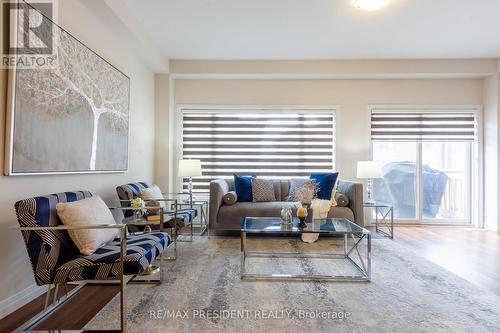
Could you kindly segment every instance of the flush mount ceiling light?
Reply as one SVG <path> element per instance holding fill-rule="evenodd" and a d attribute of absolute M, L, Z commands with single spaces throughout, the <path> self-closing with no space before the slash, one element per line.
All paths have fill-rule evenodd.
<path fill-rule="evenodd" d="M 354 6 L 360 9 L 368 11 L 373 11 L 378 10 L 388 5 L 392 0 L 352 0 Z"/>

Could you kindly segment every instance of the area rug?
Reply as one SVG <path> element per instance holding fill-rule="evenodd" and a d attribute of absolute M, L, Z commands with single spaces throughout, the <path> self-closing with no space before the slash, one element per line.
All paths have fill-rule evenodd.
<path fill-rule="evenodd" d="M 372 282 L 260 281 L 240 280 L 240 238 L 196 238 L 193 243 L 179 243 L 178 261 L 168 263 L 164 282 L 161 286 L 139 285 L 127 285 L 126 301 L 129 332 L 368 332 L 500 332 L 500 297 L 479 288 L 467 281 L 417 255 L 409 249 L 390 240 L 378 239 L 372 241 Z M 249 262 L 249 268 L 270 271 L 321 273 L 325 270 L 350 269 L 342 264 L 332 264 L 323 260 L 297 259 L 259 259 L 255 262 Z M 321 240 L 313 244 L 305 244 L 296 239 L 270 238 L 266 239 L 249 239 L 248 246 L 260 250 L 303 251 L 324 251 L 341 250 L 341 243 L 337 240 Z M 90 329 L 110 329 L 119 327 L 119 300 L 116 296 L 85 328 Z"/>

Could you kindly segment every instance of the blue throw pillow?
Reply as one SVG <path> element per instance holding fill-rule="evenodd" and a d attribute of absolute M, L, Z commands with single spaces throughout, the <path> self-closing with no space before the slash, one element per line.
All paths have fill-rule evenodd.
<path fill-rule="evenodd" d="M 237 200 L 240 202 L 249 202 L 253 201 L 252 188 L 252 178 L 256 178 L 256 176 L 255 175 L 248 177 L 250 176 L 241 176 L 234 174 L 234 183 L 235 191 L 237 196 Z"/>
<path fill-rule="evenodd" d="M 311 173 L 309 178 L 315 180 L 319 190 L 317 194 L 317 198 L 323 200 L 331 200 L 332 192 L 336 183 L 338 176 L 338 172 L 334 173 Z"/>

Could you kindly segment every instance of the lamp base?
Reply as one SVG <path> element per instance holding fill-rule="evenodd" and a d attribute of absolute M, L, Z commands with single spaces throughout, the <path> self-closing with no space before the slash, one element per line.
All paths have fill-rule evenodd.
<path fill-rule="evenodd" d="M 373 193 L 373 181 L 372 179 L 368 179 L 367 182 L 367 200 L 364 202 L 367 204 L 375 204 L 375 201 Z"/>

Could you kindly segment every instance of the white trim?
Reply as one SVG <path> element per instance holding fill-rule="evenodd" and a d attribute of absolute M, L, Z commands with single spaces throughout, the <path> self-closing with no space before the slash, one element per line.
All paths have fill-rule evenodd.
<path fill-rule="evenodd" d="M 470 220 L 466 219 L 440 219 L 424 220 L 421 216 L 420 202 L 422 201 L 420 190 L 422 185 L 420 178 L 418 186 L 417 213 L 417 218 L 414 220 L 395 220 L 395 224 L 435 225 L 449 225 L 447 224 L 484 228 L 484 212 L 483 191 L 484 187 L 483 142 L 483 128 L 482 105 L 428 105 L 390 104 L 386 105 L 380 104 L 374 104 L 367 107 L 369 115 L 368 120 L 371 124 L 371 112 L 375 110 L 382 110 L 385 112 L 410 112 L 414 111 L 423 112 L 462 113 L 468 113 L 472 112 L 476 115 L 477 129 L 477 138 L 471 149 L 471 164 L 472 179 L 470 180 L 471 194 L 471 204 L 468 210 Z M 370 158 L 373 159 L 373 143 L 369 135 Z M 421 158 L 421 151 L 416 158 Z M 417 162 L 417 169 L 421 163 Z M 418 174 L 421 174 L 420 170 L 417 170 Z"/>
<path fill-rule="evenodd" d="M 312 73 L 301 74 L 291 73 L 274 73 L 270 74 L 260 73 L 250 74 L 240 73 L 232 74 L 210 73 L 171 73 L 170 76 L 175 80 L 381 80 L 379 79 L 394 80 L 423 79 L 475 79 L 489 77 L 493 73 L 375 73 L 377 74 L 357 73 L 318 74 Z"/>
<path fill-rule="evenodd" d="M 31 285 L 23 290 L 5 299 L 0 302 L 0 319 L 4 317 L 17 310 L 39 296 L 46 292 L 46 288 L 41 287 L 36 285 Z"/>
<path fill-rule="evenodd" d="M 339 109 L 339 105 L 241 105 L 237 104 L 233 105 L 229 104 L 222 105 L 214 104 L 177 104 L 177 111 L 181 111 L 188 110 L 192 112 L 198 110 L 201 112 L 209 110 L 210 111 L 248 111 L 249 109 L 253 111 L 259 111 L 265 112 L 269 111 L 278 112 L 287 112 L 291 110 L 303 110 L 307 111 L 311 110 L 318 111 L 324 111 L 324 113 L 328 113 Z"/>

